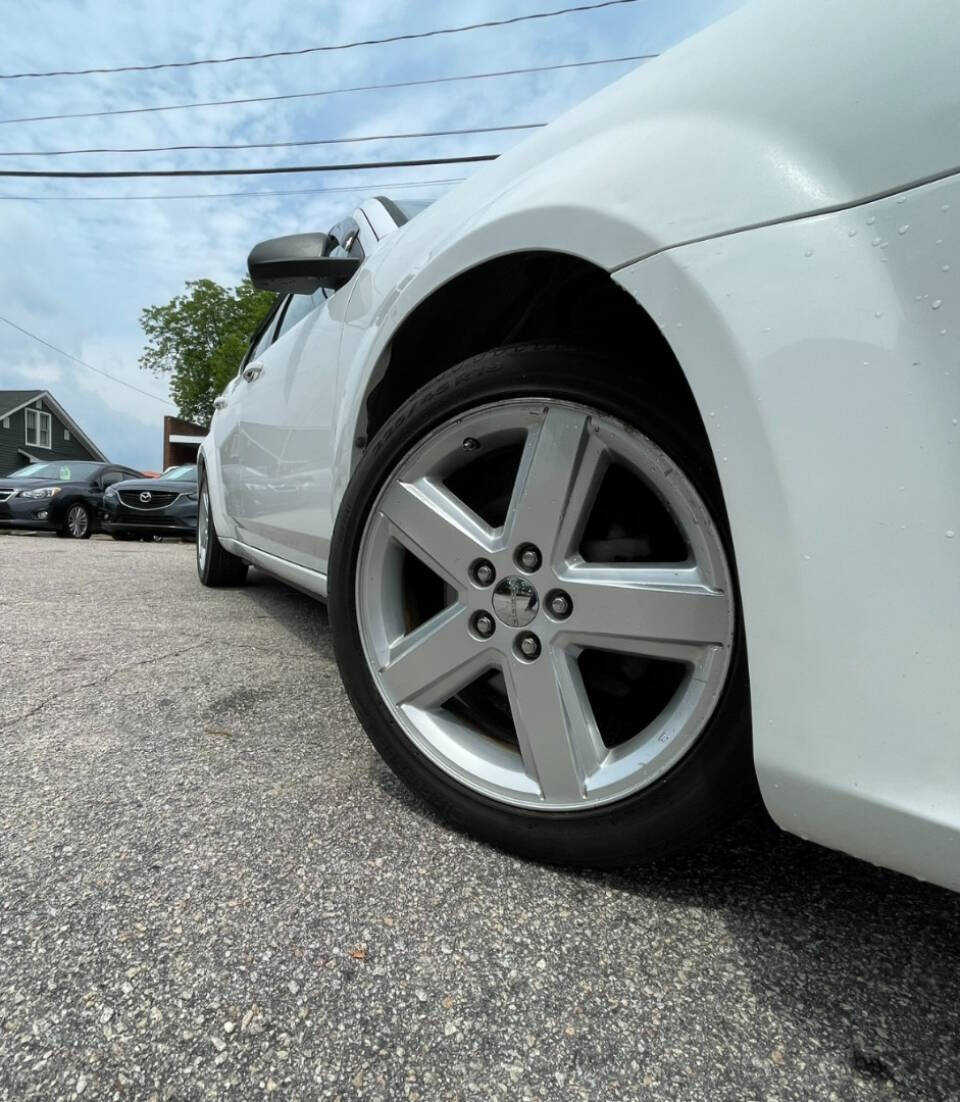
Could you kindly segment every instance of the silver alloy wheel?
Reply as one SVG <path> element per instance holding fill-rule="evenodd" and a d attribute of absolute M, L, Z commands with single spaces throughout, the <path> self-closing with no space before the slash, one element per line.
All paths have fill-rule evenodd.
<path fill-rule="evenodd" d="M 86 535 L 89 525 L 89 517 L 85 508 L 81 505 L 75 504 L 68 509 L 67 518 L 67 525 L 70 533 L 73 538 L 82 538 Z"/>
<path fill-rule="evenodd" d="M 720 535 L 696 489 L 668 456 L 647 437 L 616 419 L 579 404 L 548 399 L 517 399 L 487 405 L 441 424 L 404 457 L 383 485 L 364 526 L 356 575 L 358 623 L 363 649 L 376 687 L 404 733 L 427 758 L 473 791 L 507 804 L 550 811 L 581 810 L 617 800 L 652 783 L 689 751 L 711 716 L 728 676 L 735 619 L 734 590 Z M 578 549 L 605 472 L 613 463 L 626 468 L 654 492 L 687 544 L 686 562 L 587 562 Z M 616 745 L 608 747 L 597 723 L 578 660 L 588 649 L 682 664 L 682 679 L 658 715 Z M 444 483 L 463 460 L 464 450 L 493 449 L 512 441 L 522 450 L 503 525 L 491 527 Z M 491 736 L 478 718 L 443 705 L 489 671 L 500 671 L 516 735 L 516 745 Z M 410 627 L 404 551 L 422 562 L 446 584 L 445 608 Z M 505 585 L 486 587 L 476 580 L 476 563 L 491 564 Z M 494 631 L 481 616 L 493 613 Z"/>
<path fill-rule="evenodd" d="M 208 491 L 204 482 L 200 495 L 198 510 L 198 516 L 196 542 L 196 550 L 198 566 L 201 572 L 206 563 L 208 544 L 208 522 L 209 506 Z"/>

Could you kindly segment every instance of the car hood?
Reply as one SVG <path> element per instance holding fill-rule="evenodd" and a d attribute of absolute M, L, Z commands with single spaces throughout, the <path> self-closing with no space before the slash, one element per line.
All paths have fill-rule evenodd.
<path fill-rule="evenodd" d="M 155 491 L 185 493 L 196 493 L 198 482 L 184 479 L 168 480 L 161 478 L 145 478 L 143 479 L 132 479 L 114 484 L 114 489 L 128 491 Z"/>
<path fill-rule="evenodd" d="M 956 125 L 960 109 L 960 82 L 955 78 L 960 32 L 954 0 L 929 0 L 920 19 L 912 1 L 763 0 L 744 6 L 602 90 L 456 187 L 398 231 L 408 272 L 411 253 L 429 260 L 452 249 L 466 251 L 471 236 L 486 236 L 482 251 L 500 253 L 549 246 L 579 255 L 611 270 L 671 246 L 838 208 L 960 170 Z M 473 257 L 455 257 L 445 278 L 470 265 Z"/>

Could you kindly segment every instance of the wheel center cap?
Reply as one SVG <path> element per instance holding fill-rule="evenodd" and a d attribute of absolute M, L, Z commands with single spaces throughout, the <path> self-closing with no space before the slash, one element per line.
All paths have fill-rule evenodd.
<path fill-rule="evenodd" d="M 516 575 L 506 577 L 497 585 L 493 592 L 492 601 L 493 608 L 498 618 L 507 626 L 516 628 L 525 626 L 533 620 L 539 610 L 539 598 L 536 588 L 526 579 Z"/>

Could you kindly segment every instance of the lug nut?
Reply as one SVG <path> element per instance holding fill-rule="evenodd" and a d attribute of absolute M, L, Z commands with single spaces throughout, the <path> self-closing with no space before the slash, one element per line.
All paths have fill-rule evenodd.
<path fill-rule="evenodd" d="M 473 627 L 476 634 L 482 638 L 487 638 L 492 635 L 495 625 L 493 618 L 489 614 L 481 612 L 476 615 L 473 622 Z"/>
<path fill-rule="evenodd" d="M 473 576 L 475 581 L 482 586 L 487 586 L 491 584 L 495 577 L 495 571 L 491 563 L 485 560 L 480 560 L 473 566 Z"/>
<path fill-rule="evenodd" d="M 540 643 L 536 636 L 531 633 L 525 633 L 518 638 L 517 645 L 519 652 L 526 658 L 532 660 L 538 657 L 540 653 Z"/>
<path fill-rule="evenodd" d="M 538 569 L 541 563 L 541 557 L 539 551 L 533 545 L 527 544 L 520 548 L 517 554 L 517 562 L 525 571 L 532 572 Z"/>
<path fill-rule="evenodd" d="M 572 607 L 572 603 L 568 595 L 562 592 L 556 592 L 549 598 L 548 605 L 550 611 L 552 615 L 558 618 L 565 618 L 570 614 Z"/>

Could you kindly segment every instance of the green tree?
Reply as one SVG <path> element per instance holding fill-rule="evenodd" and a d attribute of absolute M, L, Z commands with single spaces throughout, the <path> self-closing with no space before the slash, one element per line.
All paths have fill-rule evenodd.
<path fill-rule="evenodd" d="M 164 305 L 148 307 L 141 312 L 141 324 L 148 341 L 139 362 L 141 367 L 159 376 L 169 375 L 172 394 L 182 417 L 206 425 L 212 417 L 214 400 L 236 372 L 250 338 L 268 311 L 274 299 L 273 293 L 256 291 L 247 278 L 234 288 L 226 288 L 211 280 L 187 281 L 185 292 Z"/>

